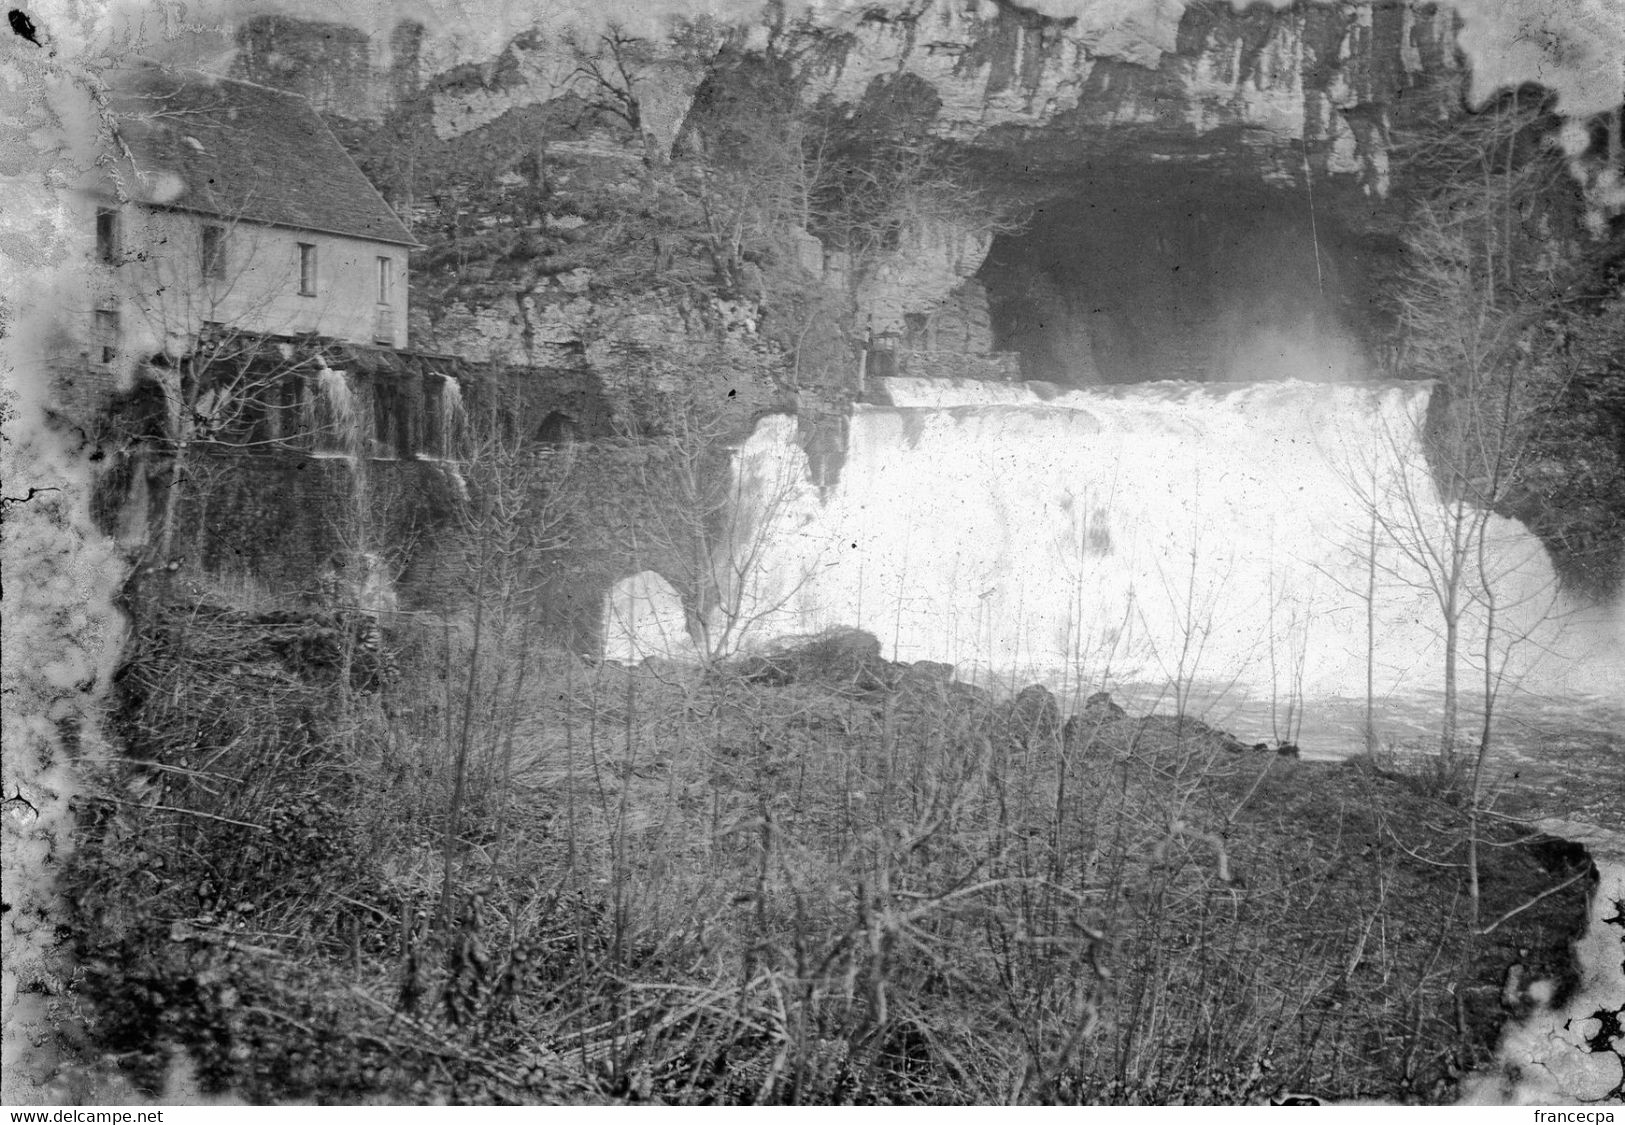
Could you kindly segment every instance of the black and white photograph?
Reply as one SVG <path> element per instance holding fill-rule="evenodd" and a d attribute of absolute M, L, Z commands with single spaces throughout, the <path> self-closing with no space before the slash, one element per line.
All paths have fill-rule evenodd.
<path fill-rule="evenodd" d="M 259 1107 L 743 1106 L 1478 1107 L 1503 1122 L 1608 1122 L 1625 1113 L 1625 0 L 17 0 L 0 35 L 0 343 L 3 545 L 2 1102 L 11 1122 L 93 1120 L 64 1110 Z"/>

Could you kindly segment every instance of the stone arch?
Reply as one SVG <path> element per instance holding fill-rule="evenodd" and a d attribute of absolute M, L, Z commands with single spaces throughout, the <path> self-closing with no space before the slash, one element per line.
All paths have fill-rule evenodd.
<path fill-rule="evenodd" d="M 536 441 L 550 445 L 563 445 L 572 444 L 580 440 L 582 431 L 580 424 L 574 417 L 561 411 L 553 411 L 544 418 L 536 432 Z"/>

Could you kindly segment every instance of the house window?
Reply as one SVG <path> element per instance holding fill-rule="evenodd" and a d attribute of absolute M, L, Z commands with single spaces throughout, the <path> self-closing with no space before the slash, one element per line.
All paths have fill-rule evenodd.
<path fill-rule="evenodd" d="M 299 243 L 299 294 L 306 296 L 315 296 L 317 292 L 317 247 L 313 244 Z"/>
<path fill-rule="evenodd" d="M 225 273 L 225 230 L 219 226 L 205 225 L 201 231 L 201 262 L 203 277 L 208 280 L 223 280 Z"/>
<path fill-rule="evenodd" d="M 377 299 L 379 304 L 384 305 L 392 303 L 393 293 L 393 261 L 390 257 L 379 256 L 377 260 Z"/>
<path fill-rule="evenodd" d="M 119 312 L 113 309 L 97 309 L 94 314 L 95 326 L 95 337 L 94 344 L 99 363 L 106 365 L 113 363 L 117 356 L 119 337 Z"/>
<path fill-rule="evenodd" d="M 96 214 L 96 254 L 99 261 L 116 265 L 119 249 L 119 227 L 117 210 L 110 208 L 98 208 Z"/>
<path fill-rule="evenodd" d="M 395 318 L 393 310 L 386 306 L 379 306 L 375 308 L 374 342 L 392 347 L 396 344 L 395 329 Z"/>

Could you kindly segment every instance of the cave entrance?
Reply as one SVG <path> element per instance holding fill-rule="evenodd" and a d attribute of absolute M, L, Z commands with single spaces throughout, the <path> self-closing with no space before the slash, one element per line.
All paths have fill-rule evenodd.
<path fill-rule="evenodd" d="M 1330 206 L 1312 210 L 1301 182 L 1274 188 L 1256 179 L 1215 175 L 1191 164 L 1087 169 L 1069 178 L 1033 209 L 1031 222 L 1018 233 L 998 236 L 977 276 L 987 291 L 996 348 L 1020 353 L 1023 378 L 1078 385 L 1172 379 L 1232 381 L 1291 378 L 1337 380 L 1368 376 L 1381 328 L 1371 282 L 1377 249 L 1347 228 Z"/>

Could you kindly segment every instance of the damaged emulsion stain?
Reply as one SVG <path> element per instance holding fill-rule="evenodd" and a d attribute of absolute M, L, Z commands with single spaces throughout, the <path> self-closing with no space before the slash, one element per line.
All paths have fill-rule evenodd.
<path fill-rule="evenodd" d="M 36 27 L 29 15 L 21 9 L 14 8 L 8 11 L 8 22 L 14 34 L 32 43 L 37 47 L 43 46 L 38 37 Z"/>
<path fill-rule="evenodd" d="M 11 819 L 19 825 L 27 825 L 38 819 L 38 808 L 24 796 L 19 786 L 12 795 L 0 802 L 0 815 Z"/>
<path fill-rule="evenodd" d="M 1586 1018 L 1598 1021 L 1598 1030 L 1583 1041 L 1588 1052 L 1594 1054 L 1612 1054 L 1619 1057 L 1621 1065 L 1621 1079 L 1597 1101 L 1625 1098 L 1625 1004 L 1615 1010 L 1599 1009 Z M 1603 924 L 1618 927 L 1625 932 L 1625 899 L 1614 899 L 1614 915 L 1602 919 Z M 1625 974 L 1625 960 L 1621 961 L 1621 971 Z M 1625 933 L 1622 933 L 1621 942 L 1625 946 Z M 1565 1027 L 1572 1027 L 1572 1019 Z"/>
<path fill-rule="evenodd" d="M 1613 1054 L 1621 1060 L 1621 1079 L 1596 1101 L 1625 1100 L 1625 1005 L 1615 1010 L 1600 1009 L 1585 1018 L 1598 1021 L 1598 1031 L 1583 1040 L 1584 1047 L 1590 1054 Z M 1572 1026 L 1572 1021 L 1566 1026 Z"/>

